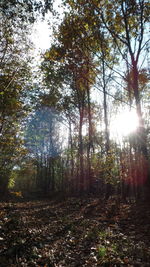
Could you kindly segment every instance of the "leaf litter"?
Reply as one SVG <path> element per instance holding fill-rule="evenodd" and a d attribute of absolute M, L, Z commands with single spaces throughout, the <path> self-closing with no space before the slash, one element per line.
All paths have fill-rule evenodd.
<path fill-rule="evenodd" d="M 106 201 L 95 198 L 69 198 L 64 201 L 53 200 L 27 201 L 19 201 L 6 203 L 1 201 L 0 206 L 0 259 L 1 267 L 26 266 L 60 267 L 67 266 L 73 267 L 84 266 L 150 266 L 150 212 L 148 203 L 118 203 L 113 198 Z"/>

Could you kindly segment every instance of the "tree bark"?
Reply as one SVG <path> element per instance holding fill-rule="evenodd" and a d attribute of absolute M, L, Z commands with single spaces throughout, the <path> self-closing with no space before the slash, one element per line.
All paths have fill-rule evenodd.
<path fill-rule="evenodd" d="M 143 117 L 142 115 L 141 104 L 139 92 L 139 88 L 138 84 L 139 74 L 136 61 L 133 58 L 132 62 L 133 70 L 133 90 L 135 99 L 136 107 L 136 111 L 139 121 L 139 126 L 137 130 L 137 136 L 138 148 L 139 152 L 143 152 L 142 153 L 147 160 L 148 158 L 147 144 L 146 139 L 146 134 Z"/>
<path fill-rule="evenodd" d="M 79 192 L 82 192 L 84 188 L 84 171 L 83 156 L 83 140 L 82 135 L 83 119 L 83 108 L 80 108 L 80 112 L 79 127 Z"/>

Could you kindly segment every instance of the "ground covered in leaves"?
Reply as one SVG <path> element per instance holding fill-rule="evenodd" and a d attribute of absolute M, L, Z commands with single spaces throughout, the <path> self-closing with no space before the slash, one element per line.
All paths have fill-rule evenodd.
<path fill-rule="evenodd" d="M 66 200 L 14 201 L 0 202 L 0 266 L 32 266 L 36 266 L 51 267 L 56 266 L 60 267 L 67 266 L 69 267 L 86 266 L 92 267 L 97 266 L 150 266 L 150 212 L 148 203 L 121 203 L 117 200 L 112 198 L 106 201 L 94 198 L 70 198 Z"/>

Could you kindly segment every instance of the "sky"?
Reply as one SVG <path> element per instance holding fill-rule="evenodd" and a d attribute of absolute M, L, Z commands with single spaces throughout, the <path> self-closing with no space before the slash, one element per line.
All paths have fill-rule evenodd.
<path fill-rule="evenodd" d="M 39 21 L 37 22 L 36 22 L 34 26 L 32 32 L 33 30 L 32 36 L 31 38 L 34 44 L 35 48 L 35 50 L 39 51 L 40 50 L 45 50 L 49 48 L 51 43 L 52 30 L 50 26 L 49 26 L 47 21 Z"/>
<path fill-rule="evenodd" d="M 57 12 L 57 16 L 56 20 L 50 12 L 49 12 L 45 15 L 45 19 L 43 20 L 39 19 L 34 25 L 31 38 L 35 46 L 35 50 L 40 51 L 38 50 L 42 51 L 45 50 L 49 48 L 51 44 L 53 32 L 53 28 L 55 24 L 56 26 L 59 18 L 59 22 L 61 22 L 62 17 L 63 19 L 64 12 L 63 8 L 61 6 L 61 0 L 55 0 L 53 5 L 54 11 L 55 11 Z"/>

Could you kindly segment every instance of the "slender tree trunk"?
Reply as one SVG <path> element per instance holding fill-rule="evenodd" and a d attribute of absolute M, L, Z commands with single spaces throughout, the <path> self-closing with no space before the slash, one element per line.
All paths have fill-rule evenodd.
<path fill-rule="evenodd" d="M 87 93 L 88 109 L 88 139 L 87 156 L 87 165 L 88 169 L 87 176 L 87 189 L 89 192 L 92 188 L 92 179 L 91 162 L 91 154 L 92 150 L 91 152 L 92 149 L 94 153 L 93 139 L 93 135 L 92 120 L 91 107 L 90 90 L 89 85 L 87 85 Z"/>
<path fill-rule="evenodd" d="M 146 139 L 146 132 L 145 130 L 143 118 L 141 108 L 141 103 L 140 99 L 138 83 L 139 75 L 136 62 L 134 61 L 136 60 L 132 60 L 133 70 L 133 88 L 135 100 L 136 106 L 136 110 L 139 121 L 139 126 L 137 132 L 138 144 L 138 148 L 139 152 L 143 152 L 142 153 L 147 160 L 148 158 L 147 146 Z"/>
<path fill-rule="evenodd" d="M 103 82 L 103 94 L 104 100 L 103 98 L 104 103 L 103 101 L 104 109 L 104 116 L 105 132 L 105 147 L 107 155 L 110 149 L 110 142 L 109 133 L 108 120 L 108 116 L 107 101 L 106 86 L 106 79 L 105 70 L 104 55 L 101 57 L 103 57 L 102 62 L 102 66 L 103 78 L 102 76 Z M 103 52 L 102 53 L 103 55 Z"/>
<path fill-rule="evenodd" d="M 70 148 L 71 162 L 71 176 L 73 179 L 74 175 L 74 163 L 73 148 L 73 144 L 72 133 L 71 120 L 69 120 L 69 136 Z"/>
<path fill-rule="evenodd" d="M 8 190 L 9 179 L 10 173 L 8 170 L 7 173 L 3 172 L 5 173 L 1 172 L 0 177 L 0 196 L 4 196 L 3 195 L 7 194 Z"/>
<path fill-rule="evenodd" d="M 53 194 L 55 191 L 55 168 L 54 163 L 55 165 L 54 158 L 51 158 L 52 166 L 51 165 L 52 170 L 51 168 L 52 171 L 51 176 L 51 188 Z"/>
<path fill-rule="evenodd" d="M 138 162 L 140 162 L 140 168 L 144 171 L 140 174 L 141 173 L 137 173 L 137 188 L 141 188 L 139 189 L 141 190 L 138 189 L 138 194 L 137 196 L 138 198 L 144 188 L 144 186 L 146 186 L 145 195 L 146 198 L 149 198 L 150 186 L 150 176 L 148 160 L 147 140 L 146 131 L 143 118 L 141 107 L 141 103 L 139 91 L 139 83 L 138 85 L 139 78 L 139 74 L 137 64 L 137 63 L 132 56 L 132 60 L 133 80 L 133 85 L 132 83 L 134 95 L 136 106 L 136 111 L 139 121 L 139 125 L 137 131 L 137 140 Z M 142 179 L 142 183 L 140 184 L 138 184 L 138 176 L 142 176 L 139 178 Z"/>
<path fill-rule="evenodd" d="M 83 108 L 84 107 L 80 108 L 80 112 L 79 127 L 79 191 L 82 192 L 84 187 L 84 171 L 83 156 L 83 140 L 82 135 L 83 119 Z"/>

